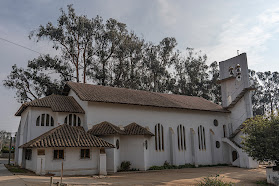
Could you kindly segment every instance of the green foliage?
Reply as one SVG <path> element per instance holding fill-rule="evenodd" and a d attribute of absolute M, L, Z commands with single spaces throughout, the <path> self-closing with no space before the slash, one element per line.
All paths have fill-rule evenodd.
<path fill-rule="evenodd" d="M 222 181 L 219 177 L 219 175 L 215 175 L 217 176 L 209 176 L 204 178 L 200 181 L 198 181 L 197 185 L 200 186 L 230 186 L 234 185 L 230 182 L 229 183 Z"/>
<path fill-rule="evenodd" d="M 215 165 L 200 165 L 197 167 L 210 167 L 223 166 L 228 166 L 228 164 L 217 164 Z"/>
<path fill-rule="evenodd" d="M 120 169 L 117 171 L 128 171 L 132 169 L 130 167 L 131 165 L 130 161 L 123 161 L 122 163 L 121 161 Z"/>
<path fill-rule="evenodd" d="M 28 170 L 21 168 L 18 166 L 9 165 L 5 165 L 5 166 L 10 172 L 15 173 L 27 173 L 28 171 Z"/>
<path fill-rule="evenodd" d="M 163 166 L 152 166 L 148 169 L 151 170 L 156 170 L 171 169 L 176 169 L 191 168 L 196 168 L 195 165 L 190 164 L 186 164 L 177 166 L 178 165 L 173 165 L 169 164 L 166 160 Z"/>
<path fill-rule="evenodd" d="M 256 184 L 259 185 L 264 186 L 271 185 L 273 185 L 266 182 L 268 181 L 265 180 L 261 180 L 263 181 L 256 181 Z"/>
<path fill-rule="evenodd" d="M 259 161 L 274 161 L 278 167 L 279 163 L 279 150 L 278 146 L 279 142 L 279 118 L 278 114 L 270 114 L 272 115 L 264 116 L 257 116 L 252 118 L 248 120 L 244 123 L 245 126 L 243 130 L 244 135 L 242 144 L 243 144 L 244 149 L 248 154 L 250 156 Z"/>

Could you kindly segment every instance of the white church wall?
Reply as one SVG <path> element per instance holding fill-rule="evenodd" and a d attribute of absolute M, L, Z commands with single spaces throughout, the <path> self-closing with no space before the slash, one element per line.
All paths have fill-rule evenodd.
<path fill-rule="evenodd" d="M 84 119 L 82 123 L 84 128 L 86 129 L 84 130 L 88 130 L 87 121 L 87 116 L 89 113 L 87 112 L 88 108 L 88 103 L 87 101 L 83 101 L 80 99 L 79 98 L 76 93 L 72 90 L 70 90 L 68 94 L 68 96 L 71 96 L 75 98 L 75 99 L 83 109 L 85 112 L 84 117 L 83 115 L 83 119 Z"/>
<path fill-rule="evenodd" d="M 133 168 L 141 170 L 145 170 L 145 164 L 144 147 L 144 143 L 145 139 L 144 136 L 136 135 L 134 136 L 121 136 L 121 144 L 120 158 L 121 162 L 126 161 L 130 161 L 131 165 L 131 168 Z"/>
<path fill-rule="evenodd" d="M 45 108 L 31 107 L 30 110 L 31 110 L 29 124 L 29 134 L 27 140 L 27 142 L 33 139 L 50 130 L 57 126 L 57 117 L 55 113 L 49 108 Z M 45 126 L 36 126 L 36 121 L 38 117 L 42 115 L 43 114 L 49 114 L 52 118 L 53 116 L 54 122 L 54 126 L 46 126 L 46 124 L 43 125 Z"/>
<path fill-rule="evenodd" d="M 205 128 L 206 142 L 207 150 L 199 150 L 197 145 L 195 145 L 195 150 L 196 162 L 199 164 L 211 164 L 212 160 L 210 146 L 210 142 L 209 129 L 212 129 L 216 135 L 216 139 L 220 141 L 223 134 L 223 124 L 228 124 L 229 120 L 227 113 L 208 112 L 202 111 L 196 111 L 177 109 L 158 108 L 152 107 L 120 104 L 100 103 L 88 102 L 88 113 L 90 113 L 87 118 L 88 122 L 88 126 L 89 130 L 94 124 L 97 124 L 103 121 L 107 121 L 119 126 L 120 125 L 125 126 L 133 122 L 135 122 L 144 127 L 149 127 L 151 132 L 155 134 L 154 129 L 155 125 L 159 123 L 164 127 L 164 151 L 155 150 L 155 141 L 153 136 L 151 139 L 149 145 L 150 156 L 149 159 L 149 166 L 156 165 L 161 165 L 166 161 L 170 162 L 171 158 L 170 152 L 169 131 L 169 127 L 172 127 L 175 133 L 178 125 L 181 124 L 185 126 L 187 151 L 181 155 L 177 162 L 182 163 L 192 163 L 192 158 L 190 132 L 190 128 L 193 128 L 196 134 L 195 137 L 195 141 L 199 140 L 198 139 L 197 129 L 200 124 Z M 217 119 L 219 122 L 218 128 L 213 125 L 213 119 Z M 175 146 L 175 150 L 177 150 L 177 144 Z M 219 150 L 222 151 L 222 145 Z M 175 143 L 178 143 L 175 139 Z"/>
<path fill-rule="evenodd" d="M 99 172 L 99 149 L 97 148 L 90 148 L 90 159 L 81 159 L 80 156 L 80 149 L 82 148 L 78 148 L 72 147 L 74 148 L 61 148 L 59 149 L 64 149 L 64 160 L 55 160 L 53 158 L 54 148 L 46 148 L 45 151 L 45 172 L 48 173 L 52 173 L 56 175 L 57 176 L 59 176 L 61 172 L 62 161 L 63 161 L 63 175 L 89 175 L 98 174 Z"/>
<path fill-rule="evenodd" d="M 25 168 L 34 172 L 36 172 L 37 162 L 37 151 L 35 148 L 33 149 L 32 150 L 31 160 L 24 160 L 26 161 Z"/>

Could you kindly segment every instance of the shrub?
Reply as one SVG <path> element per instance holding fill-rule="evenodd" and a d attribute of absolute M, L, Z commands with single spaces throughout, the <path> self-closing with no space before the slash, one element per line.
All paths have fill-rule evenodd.
<path fill-rule="evenodd" d="M 214 176 L 210 176 L 203 178 L 200 182 L 199 180 L 197 185 L 200 186 L 230 186 L 234 185 L 230 182 L 225 182 L 220 179 L 219 180 L 219 175 L 215 175 L 217 176 L 212 177 Z"/>
<path fill-rule="evenodd" d="M 171 169 L 175 169 L 190 168 L 195 168 L 195 165 L 190 164 L 186 164 L 177 166 L 178 165 L 172 165 L 166 161 L 165 162 L 163 166 L 152 166 L 148 169 L 151 170 L 156 170 Z"/>
<path fill-rule="evenodd" d="M 118 171 L 129 171 L 130 169 L 131 164 L 130 161 L 123 161 L 120 166 L 120 170 Z"/>
<path fill-rule="evenodd" d="M 279 115 L 277 114 L 271 114 L 267 116 L 257 116 L 248 120 L 244 123 L 244 127 L 243 132 L 245 134 L 243 138 L 244 139 L 242 143 L 243 145 L 244 150 L 248 153 L 248 155 L 252 157 L 258 161 L 271 161 L 275 162 L 276 165 L 279 166 L 279 150 L 278 146 L 279 140 Z"/>

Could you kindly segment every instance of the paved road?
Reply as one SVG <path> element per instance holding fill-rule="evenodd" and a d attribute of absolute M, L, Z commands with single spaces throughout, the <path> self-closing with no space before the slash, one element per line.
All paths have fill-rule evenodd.
<path fill-rule="evenodd" d="M 14 175 L 8 171 L 4 165 L 4 163 L 7 163 L 7 160 L 3 159 L 0 159 L 0 186 L 15 186 L 13 185 L 20 186 L 24 186 L 26 185 L 22 179 L 15 175 Z"/>

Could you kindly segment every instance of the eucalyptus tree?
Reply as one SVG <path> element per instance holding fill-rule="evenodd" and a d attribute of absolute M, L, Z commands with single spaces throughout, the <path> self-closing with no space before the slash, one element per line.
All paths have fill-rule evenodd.
<path fill-rule="evenodd" d="M 148 89 L 153 91 L 156 92 L 162 92 L 166 91 L 166 87 L 167 85 L 168 79 L 170 79 L 169 69 L 174 63 L 177 55 L 176 54 L 175 48 L 177 44 L 176 39 L 171 37 L 167 37 L 162 40 L 158 45 L 154 45 L 153 43 L 148 43 L 145 49 L 144 53 L 144 57 L 143 66 L 144 66 L 146 70 L 145 79 L 146 83 L 148 83 L 149 87 Z"/>
<path fill-rule="evenodd" d="M 92 57 L 94 53 L 92 46 L 94 42 L 94 36 L 97 30 L 100 26 L 99 19 L 98 15 L 95 19 L 88 19 L 85 15 L 77 16 L 72 5 L 68 5 L 68 12 L 66 12 L 62 9 L 60 9 L 62 15 L 58 18 L 56 26 L 50 22 L 44 26 L 40 25 L 38 29 L 35 30 L 30 33 L 29 38 L 36 38 L 37 42 L 43 39 L 47 39 L 53 43 L 53 48 L 60 51 L 60 58 L 65 61 L 72 65 L 75 72 L 75 78 L 77 82 L 80 82 L 80 69 L 82 72 L 83 78 L 83 82 L 86 82 L 86 74 L 88 66 L 92 63 Z"/>
<path fill-rule="evenodd" d="M 186 51 L 187 52 L 185 57 L 183 56 L 175 65 L 177 79 L 177 83 L 176 87 L 175 92 L 179 94 L 191 96 L 200 96 L 205 98 L 208 99 L 210 98 L 209 93 L 209 88 L 210 90 L 209 84 L 209 80 L 208 67 L 206 64 L 207 57 L 204 53 L 204 55 L 200 52 L 195 52 L 193 48 L 187 48 Z"/>

